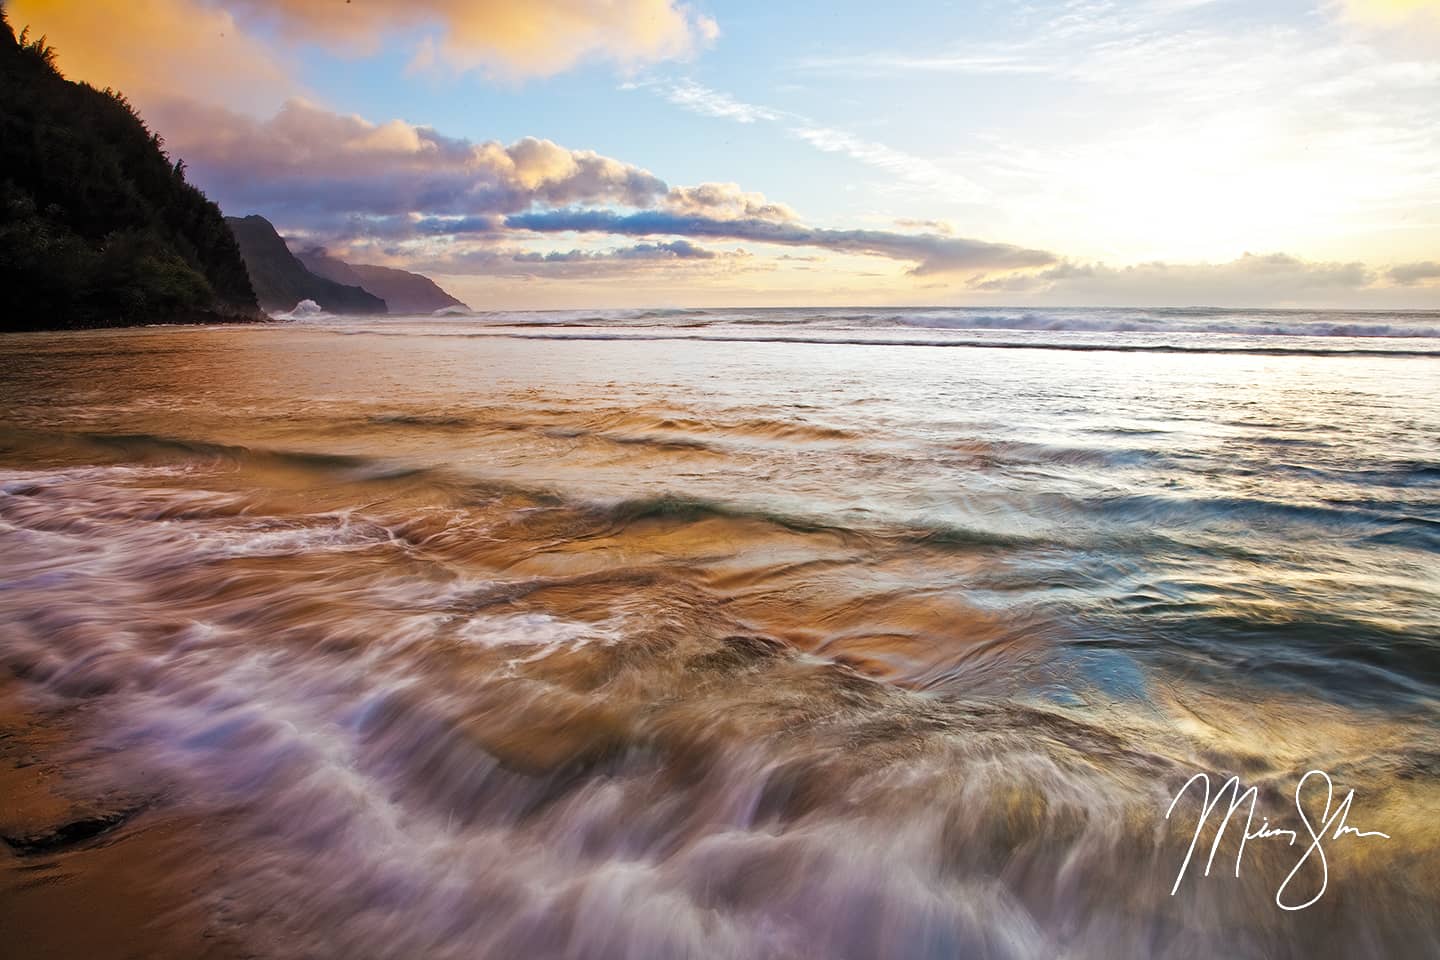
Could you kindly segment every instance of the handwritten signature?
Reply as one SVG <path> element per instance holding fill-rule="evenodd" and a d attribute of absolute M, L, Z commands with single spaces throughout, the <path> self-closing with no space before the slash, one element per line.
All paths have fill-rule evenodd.
<path fill-rule="evenodd" d="M 1330 776 L 1321 770 L 1310 770 L 1300 778 L 1295 790 L 1295 808 L 1310 840 L 1304 852 L 1276 891 L 1275 902 L 1281 909 L 1292 911 L 1305 909 L 1319 900 L 1328 887 L 1328 863 L 1323 845 L 1326 840 L 1338 840 L 1345 836 L 1391 839 L 1388 834 L 1378 831 L 1363 831 L 1347 824 L 1355 790 L 1348 791 L 1340 803 L 1334 806 L 1335 792 Z M 1170 819 L 1182 797 L 1197 783 L 1203 786 L 1202 808 L 1196 822 L 1195 831 L 1171 891 L 1175 896 L 1188 870 L 1204 829 L 1228 792 L 1229 804 L 1216 830 L 1204 871 L 1208 876 L 1232 816 L 1248 802 L 1243 831 L 1236 854 L 1234 876 L 1239 877 L 1246 843 L 1255 839 L 1285 838 L 1291 847 L 1301 842 L 1299 831 L 1272 826 L 1268 817 L 1262 817 L 1259 827 L 1254 824 L 1259 793 L 1254 785 L 1242 790 L 1238 776 L 1230 776 L 1212 796 L 1210 777 L 1204 773 L 1196 773 L 1178 790 L 1166 812 L 1166 820 Z M 1303 867 L 1313 859 L 1318 862 L 1321 879 L 1319 890 L 1303 903 L 1292 903 L 1285 895 Z M 1315 777 L 1323 781 L 1324 806 L 1317 821 L 1311 820 L 1301 799 L 1306 786 Z"/>

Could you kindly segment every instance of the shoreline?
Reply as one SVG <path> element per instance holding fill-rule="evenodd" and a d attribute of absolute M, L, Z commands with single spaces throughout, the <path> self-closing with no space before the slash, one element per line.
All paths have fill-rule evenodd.
<path fill-rule="evenodd" d="M 249 326 L 281 323 L 271 315 L 262 311 L 258 316 L 210 311 L 201 311 L 193 313 L 160 319 L 150 319 L 142 322 L 100 323 L 85 323 L 61 325 L 44 325 L 38 326 L 22 325 L 4 329 L 0 333 L 10 334 L 21 333 L 47 333 L 126 329 L 157 327 L 209 326 L 215 325 L 238 326 Z"/>
<path fill-rule="evenodd" d="M 0 929 L 4 929 L 7 950 L 29 958 L 88 956 L 127 957 L 183 956 L 206 960 L 226 960 L 255 955 L 239 939 L 220 929 L 178 867 L 203 855 L 204 822 L 175 811 L 163 795 L 149 798 L 110 793 L 98 784 L 87 784 L 72 754 L 84 721 L 85 705 L 49 711 L 28 700 L 22 680 L 0 673 L 0 877 Z"/>

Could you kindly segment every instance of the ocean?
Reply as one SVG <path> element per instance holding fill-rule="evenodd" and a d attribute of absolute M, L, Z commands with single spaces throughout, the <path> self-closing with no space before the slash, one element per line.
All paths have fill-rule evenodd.
<path fill-rule="evenodd" d="M 876 308 L 518 312 L 415 318 L 310 317 L 276 325 L 88 331 L 0 336 L 0 673 L 35 714 L 77 717 L 61 751 L 87 791 L 135 799 L 105 835 L 118 838 L 167 816 L 202 823 L 155 881 L 187 889 L 206 918 L 259 956 L 788 958 L 1437 956 L 1440 945 L 1440 313 Z M 1197 774 L 1257 786 L 1257 809 L 1300 842 L 1227 828 L 1208 876 L 1202 873 L 1219 814 L 1185 863 L 1200 816 Z M 1333 802 L 1296 789 L 1310 770 L 1334 779 Z M 1307 857 L 1306 810 L 1325 843 Z M 1347 821 L 1362 837 L 1329 818 L 1353 789 Z"/>

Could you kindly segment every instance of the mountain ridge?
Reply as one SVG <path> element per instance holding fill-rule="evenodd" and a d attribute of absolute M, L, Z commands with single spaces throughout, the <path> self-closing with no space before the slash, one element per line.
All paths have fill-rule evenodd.
<path fill-rule="evenodd" d="M 312 300 L 325 310 L 334 313 L 359 314 L 382 314 L 388 312 L 386 302 L 356 285 L 344 284 L 313 273 L 292 252 L 269 220 L 257 213 L 242 217 L 226 217 L 225 221 L 234 235 L 261 307 L 271 312 L 289 312 L 304 300 Z"/>
<path fill-rule="evenodd" d="M 450 294 L 431 279 L 421 274 L 394 268 L 365 264 L 353 264 L 330 255 L 324 247 L 313 246 L 296 253 L 297 258 L 313 273 L 340 283 L 357 286 L 384 300 L 391 314 L 428 313 L 454 307 L 469 309 L 467 305 Z"/>

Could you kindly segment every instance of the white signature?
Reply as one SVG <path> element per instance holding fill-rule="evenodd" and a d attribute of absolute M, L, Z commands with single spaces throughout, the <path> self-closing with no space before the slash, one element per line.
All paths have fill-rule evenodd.
<path fill-rule="evenodd" d="M 1311 770 L 1301 777 L 1295 789 L 1295 807 L 1310 841 L 1304 852 L 1276 891 L 1275 902 L 1281 909 L 1293 911 L 1305 909 L 1319 900 L 1328 887 L 1328 864 L 1323 846 L 1325 839 L 1338 840 L 1348 834 L 1360 838 L 1378 837 L 1391 840 L 1388 834 L 1378 831 L 1363 831 L 1346 824 L 1355 792 L 1351 789 L 1333 811 L 1334 787 L 1328 774 L 1319 770 Z M 1235 877 L 1239 877 L 1246 843 L 1251 840 L 1285 837 L 1291 847 L 1301 841 L 1298 831 L 1271 826 L 1268 817 L 1263 817 L 1259 826 L 1254 826 L 1258 793 L 1255 785 L 1241 791 L 1239 776 L 1232 776 L 1223 783 L 1212 799 L 1210 777 L 1204 773 L 1196 773 L 1179 789 L 1166 812 L 1166 820 L 1170 819 L 1178 803 L 1194 784 L 1201 783 L 1204 791 L 1201 811 L 1196 823 L 1195 832 L 1171 891 L 1174 896 L 1186 874 L 1206 824 L 1228 791 L 1230 795 L 1229 805 L 1216 830 L 1203 875 L 1208 876 L 1232 815 L 1248 801 L 1249 806 L 1235 861 Z M 1321 880 L 1319 890 L 1303 903 L 1289 903 L 1285 894 L 1300 871 L 1313 857 L 1318 859 Z M 1324 785 L 1324 806 L 1318 821 L 1311 822 L 1301 798 L 1306 785 L 1312 778 L 1320 778 Z"/>

